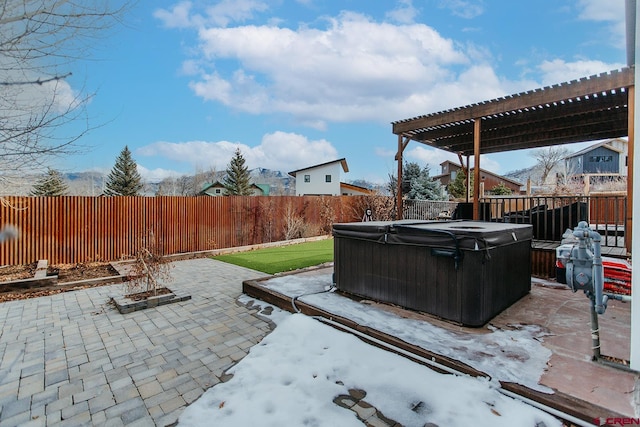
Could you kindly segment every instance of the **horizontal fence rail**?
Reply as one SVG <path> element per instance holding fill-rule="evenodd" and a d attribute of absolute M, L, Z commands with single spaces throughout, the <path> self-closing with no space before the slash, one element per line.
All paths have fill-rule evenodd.
<path fill-rule="evenodd" d="M 259 197 L 246 196 L 214 197 L 87 197 L 63 196 L 59 197 L 3 197 L 0 206 L 0 225 L 9 224 L 19 229 L 19 239 L 0 243 L 0 265 L 18 265 L 31 263 L 46 258 L 50 264 L 69 264 L 117 260 L 131 258 L 143 247 L 157 245 L 163 255 L 203 251 L 330 234 L 332 223 L 360 221 L 366 208 L 376 204 L 371 202 L 381 196 L 297 196 Z"/>

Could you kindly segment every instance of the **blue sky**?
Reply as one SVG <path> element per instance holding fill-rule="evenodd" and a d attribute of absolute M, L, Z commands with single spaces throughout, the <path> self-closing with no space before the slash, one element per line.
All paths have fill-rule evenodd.
<path fill-rule="evenodd" d="M 110 170 L 123 147 L 128 144 L 143 176 L 153 182 L 170 175 L 192 174 L 197 170 L 224 170 L 237 146 L 241 149 L 250 168 L 263 167 L 286 172 L 345 157 L 351 170 L 342 179 L 384 182 L 396 168 L 394 157 L 397 139 L 391 132 L 391 122 L 624 67 L 626 60 L 624 34 L 624 0 L 414 0 L 386 1 L 356 0 L 270 0 L 174 1 L 139 1 L 120 26 L 98 41 L 90 58 L 75 62 L 68 83 L 74 92 L 96 92 L 88 108 L 91 125 L 98 126 L 79 141 L 88 149 L 55 165 L 65 171 Z M 524 150 L 482 157 L 482 167 L 501 174 L 535 164 L 534 158 Z M 405 150 L 407 160 L 429 165 L 438 174 L 440 162 L 456 156 L 413 142 Z"/>

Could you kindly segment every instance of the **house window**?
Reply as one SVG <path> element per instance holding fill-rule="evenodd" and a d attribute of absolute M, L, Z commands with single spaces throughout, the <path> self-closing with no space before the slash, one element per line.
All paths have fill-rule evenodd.
<path fill-rule="evenodd" d="M 305 183 L 309 183 L 310 181 L 310 175 L 304 175 L 304 181 Z"/>
<path fill-rule="evenodd" d="M 590 156 L 589 161 L 593 163 L 606 162 L 611 162 L 613 161 L 613 157 L 612 155 L 608 155 L 606 156 Z"/>
<path fill-rule="evenodd" d="M 331 175 L 325 175 L 325 182 L 330 183 L 331 181 Z"/>
<path fill-rule="evenodd" d="M 215 192 L 217 194 L 221 194 L 221 189 L 216 189 Z"/>

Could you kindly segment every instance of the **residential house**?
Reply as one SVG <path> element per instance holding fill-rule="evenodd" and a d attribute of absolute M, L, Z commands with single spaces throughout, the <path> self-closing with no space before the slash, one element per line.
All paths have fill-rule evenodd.
<path fill-rule="evenodd" d="M 225 195 L 225 188 L 223 184 L 218 181 L 211 184 L 206 184 L 200 192 L 199 195 L 217 196 L 221 196 Z M 251 184 L 251 196 L 262 196 L 269 195 L 270 190 L 270 186 L 265 184 Z"/>
<path fill-rule="evenodd" d="M 617 138 L 600 142 L 570 155 L 565 158 L 565 165 L 568 175 L 599 174 L 607 174 L 627 176 L 628 166 L 628 140 Z"/>
<path fill-rule="evenodd" d="M 341 172 L 348 172 L 348 166 L 345 158 L 340 159 L 320 164 L 297 170 L 287 173 L 296 179 L 295 186 L 295 194 L 300 196 L 303 195 L 341 195 Z"/>
<path fill-rule="evenodd" d="M 503 184 L 515 194 L 520 194 L 523 184 L 521 183 L 481 168 L 480 171 L 480 177 L 481 183 L 484 183 L 484 190 L 488 191 L 497 186 Z M 446 187 L 450 182 L 454 181 L 457 175 L 462 169 L 461 165 L 451 161 L 446 161 L 440 164 L 441 168 L 441 175 L 432 176 L 434 180 L 439 180 L 442 185 Z M 470 173 L 472 177 L 474 173 L 474 168 L 470 168 Z"/>

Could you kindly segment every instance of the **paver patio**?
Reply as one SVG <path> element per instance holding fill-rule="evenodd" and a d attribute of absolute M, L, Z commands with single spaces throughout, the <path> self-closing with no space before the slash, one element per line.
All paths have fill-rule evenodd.
<path fill-rule="evenodd" d="M 123 291 L 123 284 L 99 287 L 26 300 L 0 304 L 0 319 L 2 326 L 0 341 L 0 427 L 14 425 L 29 426 L 120 425 L 153 426 L 174 424 L 184 407 L 196 399 L 208 388 L 222 381 L 224 371 L 247 354 L 248 349 L 270 332 L 272 325 L 251 310 L 237 304 L 236 299 L 241 293 L 242 281 L 262 277 L 266 274 L 209 259 L 197 259 L 176 262 L 172 274 L 174 281 L 169 285 L 172 290 L 193 295 L 191 300 L 122 315 L 108 303 L 109 296 Z"/>

